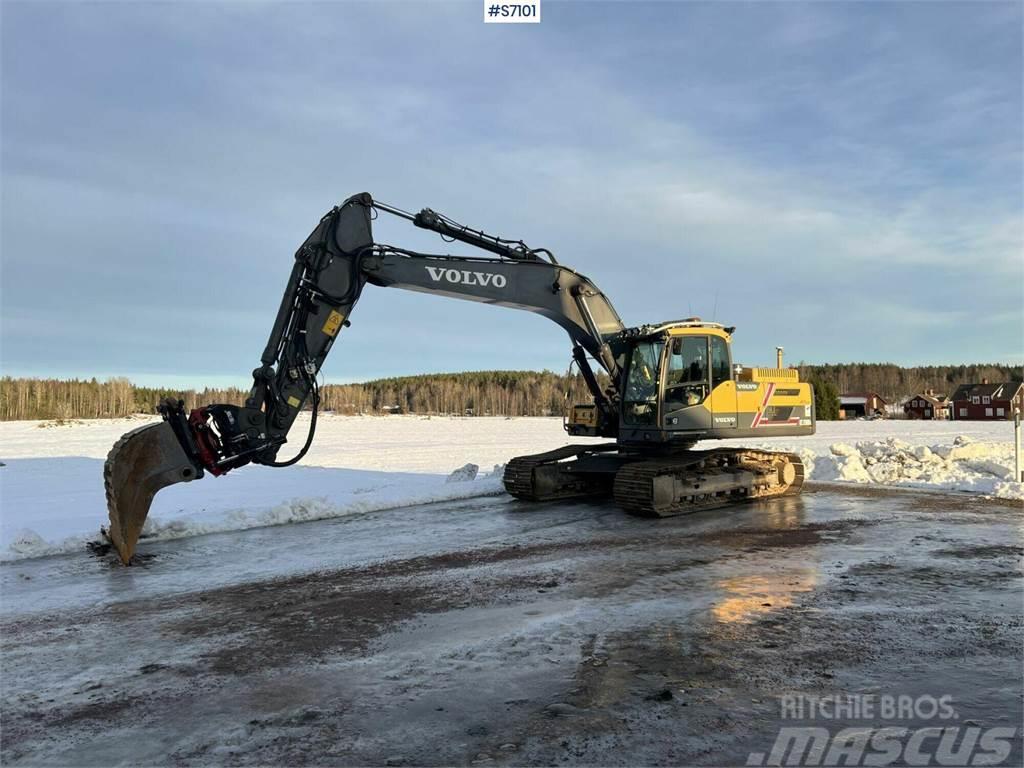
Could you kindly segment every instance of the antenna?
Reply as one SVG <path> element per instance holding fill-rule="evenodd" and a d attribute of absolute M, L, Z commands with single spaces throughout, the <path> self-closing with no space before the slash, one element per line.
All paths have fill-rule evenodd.
<path fill-rule="evenodd" d="M 719 291 L 717 287 L 716 289 L 714 299 L 712 315 L 712 321 L 715 321 L 717 316 L 717 302 Z"/>

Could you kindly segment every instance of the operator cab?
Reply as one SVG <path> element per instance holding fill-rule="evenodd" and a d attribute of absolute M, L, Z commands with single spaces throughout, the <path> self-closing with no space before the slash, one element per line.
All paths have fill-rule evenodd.
<path fill-rule="evenodd" d="M 735 395 L 730 350 L 730 334 L 734 329 L 692 318 L 684 320 L 645 327 L 630 341 L 625 350 L 623 402 L 619 432 L 621 439 L 632 442 L 688 442 L 716 427 L 716 408 L 719 426 L 736 426 Z"/>

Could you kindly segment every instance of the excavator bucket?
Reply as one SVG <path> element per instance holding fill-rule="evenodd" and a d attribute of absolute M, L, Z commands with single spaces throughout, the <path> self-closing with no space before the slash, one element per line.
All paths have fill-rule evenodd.
<path fill-rule="evenodd" d="M 104 478 L 110 525 L 107 535 L 125 565 L 129 565 L 155 494 L 163 488 L 176 483 L 192 481 L 201 475 L 182 447 L 170 423 L 165 421 L 136 429 L 125 434 L 111 449 L 104 466 Z"/>

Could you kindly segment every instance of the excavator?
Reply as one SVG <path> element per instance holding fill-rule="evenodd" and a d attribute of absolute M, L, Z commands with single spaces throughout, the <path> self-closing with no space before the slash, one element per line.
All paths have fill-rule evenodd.
<path fill-rule="evenodd" d="M 181 400 L 166 399 L 157 407 L 163 420 L 128 432 L 114 445 L 103 468 L 110 524 L 105 533 L 124 563 L 130 564 L 155 493 L 170 485 L 226 473 L 250 463 L 283 468 L 302 460 L 314 439 L 320 402 L 318 374 L 367 285 L 397 288 L 529 311 L 547 317 L 569 333 L 574 369 L 586 384 L 592 402 L 569 406 L 563 423 L 569 435 L 604 438 L 608 441 L 572 445 L 507 461 L 503 485 L 513 497 L 533 502 L 561 499 L 612 497 L 629 514 L 661 517 L 799 493 L 805 476 L 801 458 L 793 453 L 741 448 L 693 449 L 698 440 L 810 435 L 816 430 L 812 385 L 800 381 L 795 369 L 734 366 L 730 345 L 735 328 L 691 318 L 626 327 L 605 294 L 587 277 L 560 263 L 549 250 L 474 230 L 428 208 L 413 214 L 360 193 L 329 210 L 299 248 L 265 348 L 244 405 L 212 404 L 186 412 Z M 372 223 L 384 213 L 489 254 L 481 256 L 431 255 L 373 241 Z M 304 444 L 294 457 L 283 459 L 278 455 L 296 418 L 308 404 L 311 414 Z"/>

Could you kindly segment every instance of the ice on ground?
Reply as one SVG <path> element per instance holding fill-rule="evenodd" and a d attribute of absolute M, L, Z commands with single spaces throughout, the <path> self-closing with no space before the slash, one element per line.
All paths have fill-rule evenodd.
<path fill-rule="evenodd" d="M 173 486 L 157 494 L 146 533 L 167 538 L 343 515 L 501 492 L 502 465 L 512 457 L 592 441 L 567 437 L 558 418 L 375 416 L 351 417 L 322 414 L 315 442 L 301 465 L 285 470 L 249 466 L 224 476 Z M 1024 486 L 1013 481 L 1013 426 L 1008 422 L 878 421 L 820 422 L 815 436 L 703 441 L 697 448 L 737 445 L 798 452 L 803 458 L 810 480 L 877 484 L 965 491 L 1011 499 L 1024 499 Z M 0 422 L 0 497 L 0 560 L 59 552 L 80 547 L 107 523 L 101 464 L 114 442 L 127 430 L 154 420 L 154 416 L 129 419 L 90 420 L 42 428 L 47 422 Z M 494 466 L 492 473 L 470 479 L 469 467 Z M 308 416 L 303 414 L 293 428 L 304 435 Z M 451 475 L 464 478 L 459 482 L 447 482 Z"/>

